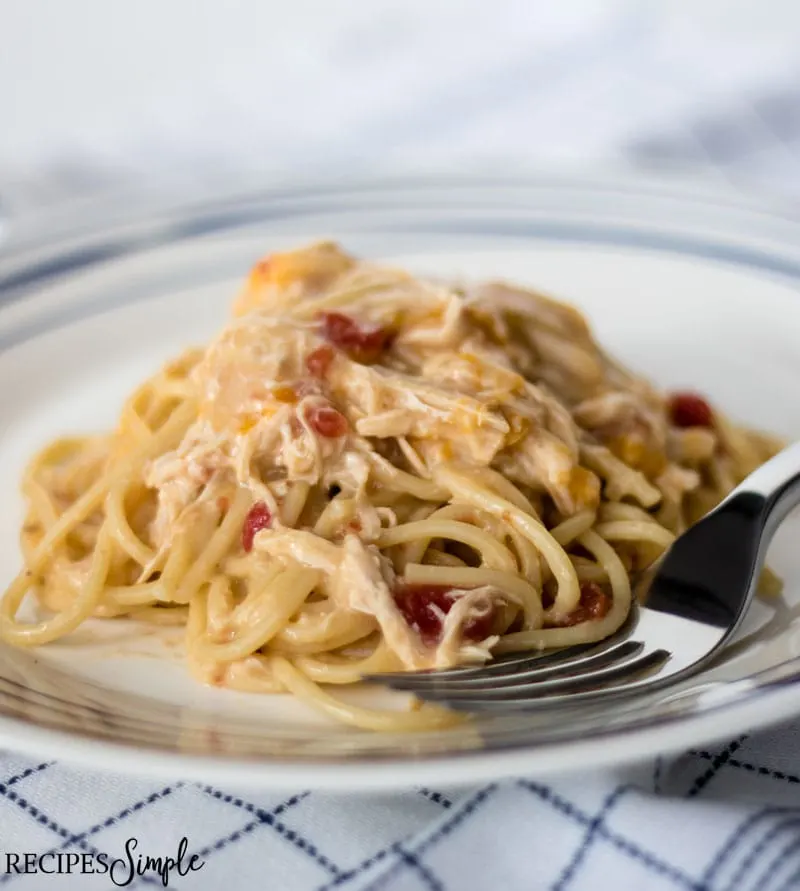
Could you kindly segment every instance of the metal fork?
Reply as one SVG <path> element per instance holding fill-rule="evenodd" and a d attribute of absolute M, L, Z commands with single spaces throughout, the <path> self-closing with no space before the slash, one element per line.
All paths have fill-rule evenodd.
<path fill-rule="evenodd" d="M 678 538 L 658 562 L 636 585 L 636 599 L 626 622 L 614 635 L 600 642 L 544 652 L 515 654 L 498 658 L 485 666 L 371 675 L 364 678 L 458 710 L 476 712 L 539 709 L 564 705 L 594 704 L 608 699 L 654 691 L 689 677 L 713 660 L 738 629 L 752 600 L 768 544 L 779 524 L 800 500 L 800 442 L 784 450 L 745 479 L 717 507 Z"/>

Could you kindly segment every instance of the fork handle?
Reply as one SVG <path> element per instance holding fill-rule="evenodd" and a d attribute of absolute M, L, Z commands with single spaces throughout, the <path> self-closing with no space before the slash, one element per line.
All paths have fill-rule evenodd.
<path fill-rule="evenodd" d="M 749 606 L 768 545 L 776 529 L 792 508 L 800 502 L 800 442 L 785 449 L 750 475 L 713 510 L 676 540 L 666 555 L 646 601 L 648 608 L 689 618 L 720 629 L 720 643 L 736 630 Z"/>
<path fill-rule="evenodd" d="M 762 534 L 766 545 L 777 528 L 790 511 L 800 503 L 800 443 L 795 443 L 780 452 L 752 473 L 721 502 L 716 511 L 723 510 L 728 503 L 744 496 L 754 496 L 763 500 L 762 508 L 765 512 L 765 528 Z"/>

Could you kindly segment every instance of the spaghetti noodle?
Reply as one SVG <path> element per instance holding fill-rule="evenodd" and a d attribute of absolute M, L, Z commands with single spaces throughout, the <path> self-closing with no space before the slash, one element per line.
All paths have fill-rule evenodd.
<path fill-rule="evenodd" d="M 259 262 L 234 305 L 234 319 L 206 349 L 189 350 L 141 386 L 124 405 L 117 429 L 107 436 L 57 439 L 32 459 L 22 482 L 28 508 L 21 535 L 25 565 L 0 602 L 0 639 L 19 646 L 38 646 L 68 634 L 91 617 L 124 617 L 185 626 L 188 666 L 204 682 L 251 691 L 286 691 L 359 728 L 399 730 L 445 726 L 453 717 L 433 706 L 385 712 L 352 706 L 322 687 L 351 684 L 368 672 L 444 667 L 490 659 L 493 654 L 598 640 L 617 630 L 631 606 L 631 577 L 651 563 L 681 532 L 780 447 L 776 439 L 735 427 L 696 394 L 662 394 L 604 354 L 576 309 L 509 284 L 447 285 L 358 261 L 324 242 Z M 27 594 L 34 593 L 46 618 L 33 624 L 16 617 Z"/>

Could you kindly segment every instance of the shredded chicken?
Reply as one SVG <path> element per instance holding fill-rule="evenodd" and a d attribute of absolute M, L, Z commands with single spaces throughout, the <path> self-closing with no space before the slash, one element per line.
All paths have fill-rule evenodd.
<path fill-rule="evenodd" d="M 452 592 L 458 599 L 443 621 L 443 632 L 440 643 L 434 648 L 426 647 L 418 635 L 406 622 L 393 597 L 394 572 L 390 563 L 374 545 L 366 545 L 357 535 L 349 534 L 339 546 L 311 533 L 299 530 L 265 530 L 258 533 L 254 545 L 257 550 L 274 558 L 294 561 L 322 571 L 330 581 L 326 585 L 329 594 L 341 609 L 363 613 L 374 617 L 387 644 L 400 658 L 405 666 L 414 669 L 440 667 L 488 658 L 490 646 L 497 638 L 472 643 L 463 641 L 463 628 L 471 619 L 483 617 L 492 610 L 495 602 L 507 600 L 503 593 L 486 587 Z"/>
<path fill-rule="evenodd" d="M 325 593 L 342 608 L 374 616 L 389 647 L 412 669 L 486 658 L 493 639 L 466 641 L 463 629 L 507 600 L 493 587 L 453 592 L 452 608 L 441 616 L 442 634 L 437 647 L 428 646 L 409 624 L 394 600 L 394 570 L 374 544 L 383 529 L 398 523 L 393 508 L 373 504 L 380 491 L 380 468 L 431 484 L 432 472 L 441 462 L 497 470 L 522 487 L 537 504 L 545 497 L 561 519 L 599 504 L 602 488 L 612 500 L 631 499 L 652 510 L 664 499 L 674 503 L 701 483 L 697 470 L 674 463 L 677 451 L 707 456 L 717 440 L 706 431 L 679 438 L 669 421 L 661 394 L 608 358 L 597 346 L 582 315 L 572 307 L 503 283 L 453 286 L 356 261 L 328 242 L 301 251 L 274 255 L 256 266 L 235 307 L 236 317 L 200 357 L 188 377 L 199 404 L 198 418 L 177 448 L 149 464 L 146 484 L 157 492 L 157 509 L 149 527 L 153 546 L 166 547 L 186 510 L 213 486 L 228 484 L 246 488 L 264 506 L 271 523 L 254 534 L 253 549 L 261 558 L 293 561 L 325 572 Z M 312 493 L 290 529 L 282 523 L 282 503 L 296 484 L 306 484 Z M 324 522 L 343 523 L 328 540 L 312 531 L 326 504 L 342 493 Z"/>

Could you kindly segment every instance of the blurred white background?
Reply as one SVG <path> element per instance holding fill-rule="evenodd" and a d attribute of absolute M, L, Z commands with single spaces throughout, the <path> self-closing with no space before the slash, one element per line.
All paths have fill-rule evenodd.
<path fill-rule="evenodd" d="M 115 180 L 166 172 L 204 176 L 253 171 L 270 180 L 407 171 L 517 170 L 550 164 L 667 166 L 800 196 L 800 4 L 795 0 L 566 0 L 560 3 L 513 0 L 145 0 L 0 0 L 0 194 L 45 199 Z"/>

